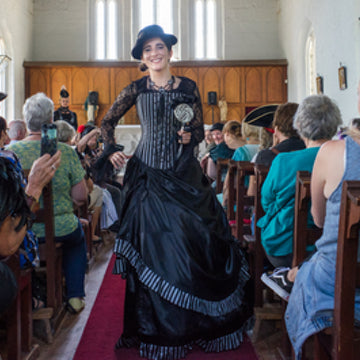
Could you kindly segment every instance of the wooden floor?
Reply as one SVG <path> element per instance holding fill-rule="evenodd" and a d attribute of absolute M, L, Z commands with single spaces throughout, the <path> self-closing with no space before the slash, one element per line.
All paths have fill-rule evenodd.
<path fill-rule="evenodd" d="M 75 352 L 95 300 L 110 258 L 112 254 L 112 244 L 110 243 L 102 247 L 96 255 L 96 259 L 90 263 L 90 270 L 86 277 L 85 288 L 86 294 L 86 307 L 79 315 L 72 315 L 67 312 L 58 332 L 55 337 L 54 342 L 50 345 L 46 344 L 39 339 L 35 339 L 40 346 L 40 355 L 39 360 L 69 360 L 73 358 Z M 279 355 L 278 349 L 281 343 L 281 332 L 279 329 L 279 325 L 269 321 L 262 326 L 258 340 L 254 345 L 257 353 L 260 360 L 281 360 L 285 359 Z M 251 339 L 251 331 L 249 335 Z"/>

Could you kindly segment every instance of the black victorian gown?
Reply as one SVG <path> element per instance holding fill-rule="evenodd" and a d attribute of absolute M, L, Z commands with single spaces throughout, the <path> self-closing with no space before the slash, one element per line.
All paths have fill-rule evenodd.
<path fill-rule="evenodd" d="M 114 129 L 119 119 L 135 103 L 142 130 L 142 136 L 134 155 L 128 162 L 124 182 L 125 200 L 123 205 L 120 229 L 115 245 L 116 261 L 114 273 L 121 274 L 127 278 L 124 318 L 124 329 L 116 347 L 139 347 L 141 356 L 157 360 L 183 358 L 194 343 L 207 351 L 223 351 L 238 347 L 243 339 L 243 333 L 249 326 L 252 313 L 249 297 L 248 283 L 249 277 L 247 264 L 241 250 L 233 238 L 224 212 L 193 154 L 194 148 L 204 137 L 201 100 L 195 82 L 182 76 L 179 85 L 166 91 L 154 90 L 147 76 L 128 85 L 119 95 L 102 122 L 102 130 L 105 141 L 105 153 L 114 146 Z M 194 118 L 190 123 L 192 142 L 184 146 L 179 157 L 177 131 L 182 127 L 172 112 L 178 103 L 186 103 L 193 108 Z"/>

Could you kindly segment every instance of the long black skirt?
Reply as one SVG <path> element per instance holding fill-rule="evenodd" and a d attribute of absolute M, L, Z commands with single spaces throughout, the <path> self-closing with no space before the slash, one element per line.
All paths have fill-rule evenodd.
<path fill-rule="evenodd" d="M 243 333 L 249 326 L 252 310 L 248 287 L 249 276 L 247 263 L 241 250 L 232 236 L 225 214 L 207 180 L 203 175 L 198 162 L 195 158 L 187 159 L 185 166 L 180 166 L 174 171 L 164 171 L 148 167 L 135 157 L 128 162 L 124 185 L 125 193 L 120 230 L 115 245 L 116 261 L 113 273 L 121 274 L 127 278 L 124 320 L 124 331 L 116 346 L 139 346 L 141 355 L 150 359 L 178 359 L 185 356 L 192 344 L 198 344 L 206 351 L 221 351 L 236 348 L 241 344 Z"/>

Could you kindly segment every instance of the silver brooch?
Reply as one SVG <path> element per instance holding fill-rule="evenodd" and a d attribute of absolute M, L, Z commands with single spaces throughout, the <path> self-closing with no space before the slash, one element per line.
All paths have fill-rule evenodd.
<path fill-rule="evenodd" d="M 183 124 L 184 125 L 188 123 L 193 119 L 194 115 L 193 109 L 187 104 L 183 103 L 178 105 L 177 105 L 174 110 L 174 114 L 177 120 Z"/>

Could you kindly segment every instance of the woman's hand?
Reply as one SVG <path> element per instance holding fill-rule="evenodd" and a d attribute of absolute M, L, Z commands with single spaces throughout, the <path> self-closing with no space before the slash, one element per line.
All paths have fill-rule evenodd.
<path fill-rule="evenodd" d="M 36 160 L 33 164 L 30 171 L 28 178 L 28 184 L 26 188 L 26 194 L 33 197 L 37 200 L 39 200 L 41 194 L 44 186 L 52 179 L 57 169 L 60 165 L 61 159 L 61 153 L 59 149 L 53 156 L 48 155 L 50 154 L 45 154 Z"/>
<path fill-rule="evenodd" d="M 122 152 L 118 151 L 109 156 L 109 159 L 112 164 L 115 168 L 115 169 L 119 169 L 125 165 L 126 163 L 126 161 L 129 157 Z"/>
<path fill-rule="evenodd" d="M 177 133 L 180 137 L 180 138 L 178 142 L 185 145 L 189 144 L 191 140 L 191 132 L 187 132 L 182 129 L 177 132 Z"/>

